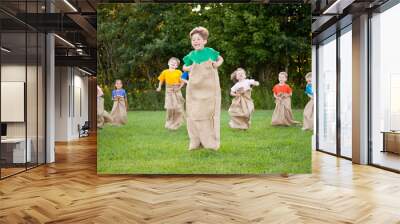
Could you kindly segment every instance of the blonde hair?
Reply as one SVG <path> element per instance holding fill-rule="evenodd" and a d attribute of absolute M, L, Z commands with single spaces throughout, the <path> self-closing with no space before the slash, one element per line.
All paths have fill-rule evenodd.
<path fill-rule="evenodd" d="M 305 75 L 305 79 L 307 79 L 312 78 L 312 74 L 313 73 L 309 72 Z"/>
<path fill-rule="evenodd" d="M 169 61 L 175 60 L 178 66 L 179 66 L 180 62 L 180 60 L 179 59 L 175 57 L 171 57 L 168 61 L 169 64 L 171 62 Z"/>
<path fill-rule="evenodd" d="M 190 39 L 194 34 L 199 34 L 203 39 L 207 40 L 209 36 L 209 32 L 205 27 L 199 26 L 200 27 L 196 27 L 193 29 L 192 30 L 189 35 L 190 35 Z"/>
<path fill-rule="evenodd" d="M 283 75 L 287 78 L 288 78 L 288 74 L 285 72 L 280 72 L 278 75 L 278 76 Z"/>
<path fill-rule="evenodd" d="M 231 75 L 231 80 L 236 83 L 237 82 L 238 82 L 237 78 L 236 78 L 238 70 L 239 71 L 243 71 L 246 75 L 246 71 L 242 68 L 240 67 L 236 69 Z"/>

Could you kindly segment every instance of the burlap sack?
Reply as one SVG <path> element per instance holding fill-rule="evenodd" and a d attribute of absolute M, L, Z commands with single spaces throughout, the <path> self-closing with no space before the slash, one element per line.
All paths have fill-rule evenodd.
<path fill-rule="evenodd" d="M 232 103 L 228 111 L 229 114 L 231 118 L 229 125 L 231 128 L 238 129 L 248 129 L 250 126 L 250 119 L 251 115 L 254 110 L 254 104 L 251 98 L 251 90 L 247 90 L 247 91 L 240 93 L 240 96 L 236 96 L 232 101 Z"/>
<path fill-rule="evenodd" d="M 220 145 L 220 121 L 221 99 L 221 91 L 219 81 L 218 73 L 217 69 L 213 68 L 211 61 L 209 61 L 202 63 L 193 65 L 186 92 L 187 128 L 190 141 L 189 148 L 190 150 L 203 147 L 217 150 Z"/>
<path fill-rule="evenodd" d="M 165 104 L 164 106 L 166 110 L 166 119 L 165 128 L 172 130 L 175 130 L 179 128 L 182 124 L 184 120 L 184 105 L 185 101 L 182 95 L 181 91 L 179 87 L 181 85 L 167 85 L 166 88 L 165 100 Z"/>
<path fill-rule="evenodd" d="M 285 96 L 281 98 L 283 99 L 276 99 L 275 104 L 276 102 L 276 106 L 272 116 L 272 119 L 271 124 L 274 125 L 278 125 L 289 126 L 294 124 L 298 124 L 299 122 L 294 120 L 291 108 L 291 100 L 290 96 Z"/>
<path fill-rule="evenodd" d="M 111 112 L 111 116 L 113 121 L 112 123 L 115 125 L 122 125 L 127 123 L 127 115 L 125 103 L 125 99 L 121 97 L 117 97 L 114 101 L 113 107 Z"/>
<path fill-rule="evenodd" d="M 112 122 L 112 118 L 108 112 L 104 110 L 104 101 L 103 97 L 97 97 L 97 127 L 101 128 L 103 127 L 105 123 L 110 123 Z"/>
<path fill-rule="evenodd" d="M 314 102 L 312 98 L 311 98 L 307 104 L 306 104 L 303 115 L 303 129 L 306 130 L 313 130 L 314 118 L 314 108 L 313 106 Z"/>

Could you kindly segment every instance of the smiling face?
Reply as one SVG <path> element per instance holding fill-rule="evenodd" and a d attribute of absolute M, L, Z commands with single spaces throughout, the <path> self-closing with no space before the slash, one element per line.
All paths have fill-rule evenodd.
<path fill-rule="evenodd" d="M 278 77 L 280 83 L 285 83 L 287 81 L 287 77 L 284 73 L 280 73 L 279 75 L 279 79 Z"/>
<path fill-rule="evenodd" d="M 205 39 L 198 33 L 196 33 L 191 36 L 191 41 L 192 47 L 196 50 L 202 50 L 206 44 L 207 43 L 207 39 Z"/>
<path fill-rule="evenodd" d="M 172 59 L 171 60 L 170 59 L 168 63 L 169 69 L 173 70 L 177 69 L 178 65 L 178 62 L 176 60 Z"/>
<path fill-rule="evenodd" d="M 245 79 L 246 78 L 246 74 L 244 70 L 240 69 L 236 72 L 236 79 L 239 81 L 241 81 Z"/>

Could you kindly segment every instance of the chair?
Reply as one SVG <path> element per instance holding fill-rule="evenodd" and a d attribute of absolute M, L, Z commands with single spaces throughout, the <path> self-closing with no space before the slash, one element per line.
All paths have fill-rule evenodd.
<path fill-rule="evenodd" d="M 82 126 L 82 128 L 78 123 L 78 128 L 79 138 L 84 137 L 90 136 L 89 135 L 90 124 L 89 121 L 85 121 L 85 122 Z"/>

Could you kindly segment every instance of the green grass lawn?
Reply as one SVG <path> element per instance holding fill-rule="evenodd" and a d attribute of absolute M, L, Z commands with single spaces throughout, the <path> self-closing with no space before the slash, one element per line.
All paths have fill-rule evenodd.
<path fill-rule="evenodd" d="M 229 116 L 226 110 L 222 112 L 221 123 L 221 146 L 218 151 L 206 150 L 188 151 L 189 141 L 185 125 L 176 131 L 169 131 L 164 128 L 165 111 L 132 111 L 128 113 L 128 124 L 120 127 L 107 125 L 98 132 L 97 146 L 98 150 L 97 161 L 97 169 L 99 174 L 254 174 L 277 173 L 311 173 L 311 132 L 302 131 L 301 126 L 289 127 L 274 127 L 270 125 L 272 110 L 258 110 L 253 114 L 251 127 L 248 131 L 233 130 L 228 127 Z M 295 119 L 302 122 L 302 110 L 294 110 Z"/>

